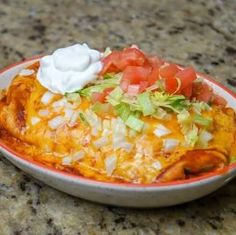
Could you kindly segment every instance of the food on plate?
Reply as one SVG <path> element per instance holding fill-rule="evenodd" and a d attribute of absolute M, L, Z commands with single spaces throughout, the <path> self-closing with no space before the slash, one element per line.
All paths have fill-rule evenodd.
<path fill-rule="evenodd" d="M 0 141 L 15 151 L 26 158 L 57 169 L 83 176 L 87 178 L 109 182 L 126 182 L 140 184 L 147 184 L 161 182 L 169 182 L 197 177 L 215 171 L 221 170 L 232 162 L 236 153 L 235 135 L 236 130 L 234 109 L 228 107 L 224 98 L 215 93 L 202 77 L 198 75 L 192 66 L 183 68 L 173 63 L 169 63 L 156 56 L 146 54 L 136 46 L 127 47 L 122 50 L 112 50 L 108 48 L 103 52 L 92 49 L 85 44 L 77 44 L 69 47 L 58 49 L 51 55 L 42 57 L 39 61 L 24 69 L 13 79 L 9 87 L 1 92 L 0 101 Z"/>

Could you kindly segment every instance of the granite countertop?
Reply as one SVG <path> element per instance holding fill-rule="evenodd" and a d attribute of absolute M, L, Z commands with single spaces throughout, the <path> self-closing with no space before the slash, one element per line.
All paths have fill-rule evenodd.
<path fill-rule="evenodd" d="M 153 52 L 171 61 L 186 65 L 194 65 L 198 70 L 215 76 L 217 80 L 236 92 L 236 0 L 200 0 L 158 0 L 135 0 L 131 1 L 125 0 L 118 1 L 114 0 L 69 0 L 65 1 L 59 0 L 48 1 L 44 0 L 14 0 L 10 1 L 2 0 L 0 4 L 0 68 L 34 55 L 49 53 L 59 47 L 67 46 L 76 42 L 87 42 L 91 47 L 103 48 L 109 45 L 113 48 L 120 48 L 132 43 L 137 44 L 147 52 Z M 0 234 L 8 235 L 66 234 L 70 235 L 81 234 L 158 234 L 162 235 L 175 234 L 213 235 L 218 234 L 227 235 L 236 234 L 236 180 L 232 181 L 227 185 L 213 194 L 193 202 L 182 205 L 167 208 L 143 210 L 118 208 L 96 204 L 61 193 L 37 181 L 26 175 L 0 156 Z"/>

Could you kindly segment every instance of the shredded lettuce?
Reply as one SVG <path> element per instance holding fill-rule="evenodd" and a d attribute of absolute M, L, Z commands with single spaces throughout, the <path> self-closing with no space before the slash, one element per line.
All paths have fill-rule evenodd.
<path fill-rule="evenodd" d="M 86 97 L 91 97 L 91 96 L 93 92 L 97 92 L 101 93 L 102 92 L 107 88 L 114 88 L 120 85 L 121 74 L 109 74 L 109 78 L 105 79 L 100 79 L 95 81 L 94 83 L 87 87 L 78 91 L 79 94 Z"/>
<path fill-rule="evenodd" d="M 121 103 L 121 99 L 123 95 L 123 91 L 118 85 L 107 97 L 107 101 L 113 106 L 115 106 Z"/>
<path fill-rule="evenodd" d="M 211 108 L 207 103 L 203 102 L 193 102 L 192 104 L 193 110 L 194 112 L 200 115 L 202 111 L 210 110 Z"/>
<path fill-rule="evenodd" d="M 193 118 L 193 121 L 197 124 L 201 125 L 202 126 L 208 127 L 211 126 L 212 123 L 212 119 L 210 118 L 203 117 L 202 115 L 196 114 L 195 114 Z"/>
<path fill-rule="evenodd" d="M 143 129 L 144 123 L 144 122 L 133 115 L 130 115 L 126 121 L 125 122 L 126 125 L 132 129 L 138 132 L 139 132 Z"/>
<path fill-rule="evenodd" d="M 86 125 L 88 125 L 88 121 L 87 123 L 85 116 L 82 112 L 79 112 L 79 117 L 82 123 Z"/>
<path fill-rule="evenodd" d="M 150 93 L 146 92 L 142 93 L 137 96 L 137 100 L 142 109 L 142 112 L 144 116 L 152 115 L 155 111 L 154 105 L 153 104 L 150 98 Z"/>
<path fill-rule="evenodd" d="M 92 93 L 97 92 L 101 93 L 102 92 L 103 92 L 106 88 L 115 87 L 115 85 L 112 85 L 110 84 L 105 83 L 103 84 L 90 86 L 79 91 L 79 94 L 86 97 L 91 97 Z"/>
<path fill-rule="evenodd" d="M 194 147 L 198 140 L 198 127 L 197 129 L 196 125 L 193 125 L 191 129 L 185 133 L 184 137 L 185 137 L 186 144 L 191 147 Z"/>
<path fill-rule="evenodd" d="M 192 126 L 192 119 L 190 113 L 186 110 L 182 110 L 177 116 L 178 123 L 180 124 L 182 133 L 184 134 L 188 132 L 191 128 Z"/>
<path fill-rule="evenodd" d="M 96 113 L 103 114 L 105 114 L 111 111 L 110 108 L 111 108 L 110 104 L 106 103 L 103 103 L 97 102 L 92 106 L 92 110 Z"/>
<path fill-rule="evenodd" d="M 182 95 L 170 95 L 163 92 L 160 92 L 156 91 L 158 92 L 153 92 L 151 99 L 153 103 L 156 107 L 160 107 L 169 109 L 173 111 L 174 112 L 178 113 L 182 110 L 190 106 L 190 102 Z"/>
<path fill-rule="evenodd" d="M 81 102 L 81 99 L 80 94 L 75 92 L 76 93 L 66 93 L 65 96 L 68 101 L 79 103 Z"/>
<path fill-rule="evenodd" d="M 114 108 L 116 109 L 117 113 L 123 121 L 126 121 L 130 115 L 131 113 L 131 111 L 129 105 L 124 103 L 122 103 L 118 105 Z"/>

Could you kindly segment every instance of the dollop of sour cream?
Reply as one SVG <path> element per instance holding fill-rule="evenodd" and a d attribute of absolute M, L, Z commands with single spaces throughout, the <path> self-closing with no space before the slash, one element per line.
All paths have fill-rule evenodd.
<path fill-rule="evenodd" d="M 79 90 L 89 83 L 97 79 L 99 73 L 102 69 L 102 64 L 101 60 L 102 54 L 98 51 L 90 48 L 85 44 L 75 44 L 75 45 L 64 48 L 57 49 L 52 55 L 48 55 L 44 57 L 40 60 L 40 66 L 37 74 L 37 78 L 41 85 L 49 90 L 54 93 L 62 94 L 74 92 Z"/>

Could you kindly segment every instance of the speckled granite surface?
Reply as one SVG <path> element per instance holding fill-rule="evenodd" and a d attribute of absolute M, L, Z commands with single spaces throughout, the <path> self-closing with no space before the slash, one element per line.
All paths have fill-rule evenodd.
<path fill-rule="evenodd" d="M 22 0 L 14 1 L 0 0 L 0 68 L 28 57 L 39 54 L 46 54 L 58 47 L 69 45 L 76 42 L 87 42 L 91 47 L 102 48 L 109 46 L 119 48 L 131 43 L 135 43 L 148 52 L 154 52 L 169 60 L 184 64 L 192 64 L 199 70 L 215 76 L 220 81 L 236 92 L 236 0 L 216 1 L 180 0 L 176 1 L 136 0 L 105 1 L 99 0 L 76 1 L 72 0 L 65 1 L 59 0 L 50 1 L 42 0 Z M 184 205 L 161 209 L 143 210 L 125 209 L 105 206 L 92 203 L 66 195 L 44 185 L 25 175 L 0 156 L 0 235 L 6 235 L 10 234 L 21 235 L 53 234 L 57 235 L 64 234 L 72 235 L 79 234 L 158 234 L 162 235 L 175 234 L 213 235 L 218 234 L 227 235 L 236 234 L 236 179 L 212 195 Z"/>

